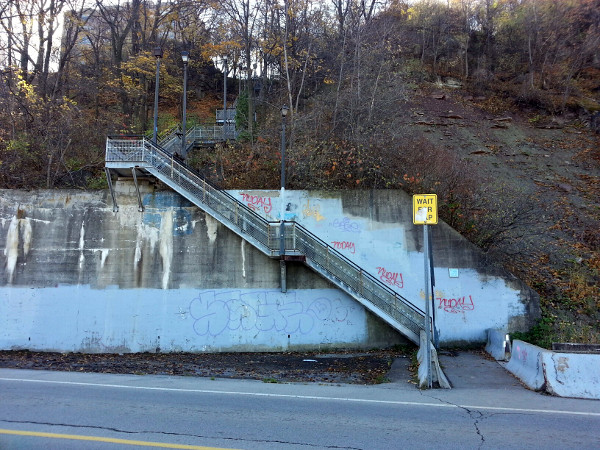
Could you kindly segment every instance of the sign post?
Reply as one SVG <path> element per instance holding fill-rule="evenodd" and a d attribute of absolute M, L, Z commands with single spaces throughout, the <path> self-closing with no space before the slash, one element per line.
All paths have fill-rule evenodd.
<path fill-rule="evenodd" d="M 429 240 L 428 225 L 434 225 L 438 223 L 437 204 L 437 194 L 415 194 L 413 197 L 413 223 L 417 225 L 423 225 L 424 247 L 424 281 L 425 287 L 424 291 L 425 297 L 425 316 L 426 350 L 426 360 L 428 388 L 432 388 L 431 347 L 431 326 L 430 319 L 431 315 L 430 306 L 430 274 L 429 251 Z"/>

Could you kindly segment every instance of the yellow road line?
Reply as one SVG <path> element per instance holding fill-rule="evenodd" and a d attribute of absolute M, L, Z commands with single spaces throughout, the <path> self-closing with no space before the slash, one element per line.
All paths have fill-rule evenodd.
<path fill-rule="evenodd" d="M 132 440 L 121 439 L 93 436 L 75 435 L 28 431 L 3 429 L 0 429 L 0 434 L 12 435 L 29 436 L 74 440 L 91 441 L 113 443 L 127 445 L 153 447 L 179 449 L 202 450 L 234 450 L 232 449 L 225 449 L 213 447 L 198 446 L 181 444 L 164 443 L 156 442 Z"/>

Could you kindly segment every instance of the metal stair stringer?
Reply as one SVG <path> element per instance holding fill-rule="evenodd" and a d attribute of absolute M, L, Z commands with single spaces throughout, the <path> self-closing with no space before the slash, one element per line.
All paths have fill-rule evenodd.
<path fill-rule="evenodd" d="M 419 341 L 420 331 L 424 329 L 424 312 L 414 306 L 406 299 L 388 287 L 379 280 L 331 247 L 326 243 L 298 224 L 294 224 L 295 242 L 297 250 L 305 256 L 305 264 L 317 273 L 345 292 L 373 313 L 413 342 L 418 345 Z"/>
<path fill-rule="evenodd" d="M 146 171 L 182 195 L 243 239 L 271 258 L 280 258 L 280 222 L 268 222 L 234 197 L 209 183 L 158 145 L 146 139 L 134 141 L 130 139 L 114 140 L 108 139 L 107 144 L 106 168 L 134 168 Z M 296 222 L 285 222 L 285 256 L 299 256 L 308 267 L 359 302 L 366 308 L 409 339 L 418 345 L 420 332 L 424 327 L 424 313 L 372 275 L 348 259 Z"/>
<path fill-rule="evenodd" d="M 146 141 L 145 145 L 149 150 L 150 159 L 145 161 L 152 163 L 144 167 L 145 170 L 178 193 L 189 200 L 220 223 L 270 257 L 276 256 L 275 246 L 277 242 L 276 237 L 277 229 L 271 226 L 268 221 L 256 214 L 236 199 L 225 192 L 213 186 L 188 168 L 165 153 L 152 150 L 159 149 L 156 145 Z"/>

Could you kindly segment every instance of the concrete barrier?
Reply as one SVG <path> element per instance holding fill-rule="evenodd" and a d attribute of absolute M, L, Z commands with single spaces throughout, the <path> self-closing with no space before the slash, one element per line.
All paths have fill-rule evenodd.
<path fill-rule="evenodd" d="M 492 357 L 499 361 L 508 361 L 511 355 L 509 335 L 505 330 L 497 329 L 488 329 L 487 331 L 488 337 L 485 349 Z"/>
<path fill-rule="evenodd" d="M 519 340 L 513 340 L 511 358 L 505 368 L 516 376 L 528 387 L 535 390 L 543 390 L 549 394 L 564 397 L 592 399 L 600 399 L 600 354 L 566 353 L 547 350 Z"/>
<path fill-rule="evenodd" d="M 546 391 L 551 394 L 563 397 L 569 397 L 591 399 L 600 399 L 600 355 L 596 354 L 564 353 L 546 351 L 541 354 L 543 368 L 546 384 Z"/>
<path fill-rule="evenodd" d="M 511 358 L 506 366 L 506 368 L 524 383 L 529 388 L 535 390 L 539 390 L 543 389 L 545 385 L 545 381 L 542 364 L 542 354 L 545 350 L 534 345 L 518 340 L 514 340 L 512 346 Z"/>

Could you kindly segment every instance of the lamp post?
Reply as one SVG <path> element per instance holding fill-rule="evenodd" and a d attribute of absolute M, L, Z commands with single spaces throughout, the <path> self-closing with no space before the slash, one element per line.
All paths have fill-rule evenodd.
<path fill-rule="evenodd" d="M 186 125 L 187 91 L 187 68 L 189 57 L 189 51 L 182 51 L 181 55 L 184 67 L 183 95 L 183 101 L 182 124 L 182 134 L 181 151 L 181 155 L 185 160 L 186 154 Z"/>
<path fill-rule="evenodd" d="M 223 59 L 224 69 L 224 98 L 223 103 L 224 101 L 223 112 L 223 124 L 224 128 L 223 128 L 225 131 L 225 127 L 227 119 L 227 85 L 228 65 L 228 61 L 226 57 Z"/>
<path fill-rule="evenodd" d="M 285 251 L 285 212 L 286 208 L 285 201 L 285 152 L 286 148 L 285 135 L 286 117 L 289 109 L 287 105 L 283 105 L 280 109 L 282 121 L 281 144 L 281 178 L 280 176 L 281 185 L 280 202 L 281 202 L 280 225 L 280 264 L 281 286 L 281 291 L 286 293 L 286 280 Z"/>
<path fill-rule="evenodd" d="M 156 145 L 157 142 L 158 126 L 158 110 L 159 88 L 159 77 L 160 63 L 160 59 L 163 55 L 162 49 L 159 45 L 153 48 L 153 55 L 156 59 L 156 76 L 155 87 L 154 110 L 154 120 L 153 141 Z"/>
<path fill-rule="evenodd" d="M 252 66 L 253 71 L 250 69 L 250 76 L 248 82 L 249 83 L 248 88 L 248 107 L 249 111 L 248 115 L 249 115 L 248 129 L 252 143 L 253 139 L 253 133 L 255 117 L 254 98 L 254 76 L 256 73 L 257 64 L 255 62 Z"/>

